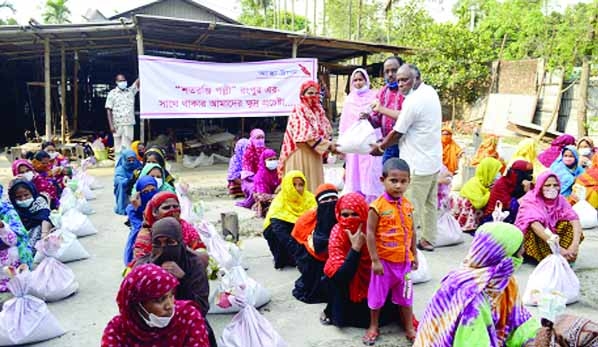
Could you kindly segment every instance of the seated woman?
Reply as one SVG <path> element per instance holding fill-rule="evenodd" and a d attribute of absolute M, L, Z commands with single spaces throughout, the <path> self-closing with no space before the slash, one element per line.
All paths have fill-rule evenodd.
<path fill-rule="evenodd" d="M 13 162 L 12 167 L 13 177 L 23 179 L 33 183 L 40 194 L 47 198 L 52 208 L 57 208 L 59 204 L 59 196 L 55 185 L 49 180 L 40 175 L 35 172 L 32 164 L 28 160 L 22 159 L 18 159 Z"/>
<path fill-rule="evenodd" d="M 531 163 L 523 160 L 516 160 L 508 170 L 506 175 L 500 177 L 492 187 L 487 205 L 484 211 L 483 223 L 494 220 L 492 214 L 495 210 L 498 202 L 502 207 L 502 211 L 509 211 L 509 215 L 503 221 L 511 224 L 515 221 L 519 207 L 519 199 L 532 188 L 533 168 Z"/>
<path fill-rule="evenodd" d="M 567 134 L 563 134 L 554 139 L 551 143 L 550 147 L 541 152 L 538 156 L 538 160 L 544 167 L 549 168 L 560 155 L 564 147 L 570 145 L 574 145 L 576 140 L 572 135 Z"/>
<path fill-rule="evenodd" d="M 456 143 L 452 137 L 452 129 L 449 127 L 443 127 L 442 130 L 443 161 L 444 165 L 452 176 L 457 172 L 459 165 L 459 158 L 462 156 L 463 152 L 460 146 Z"/>
<path fill-rule="evenodd" d="M 65 168 L 68 166 L 69 162 L 68 158 L 64 157 L 57 149 L 56 145 L 50 141 L 42 142 L 41 149 L 49 154 L 51 159 L 51 162 L 54 168 L 58 167 Z M 66 169 L 65 172 L 66 175 Z"/>
<path fill-rule="evenodd" d="M 173 187 L 174 187 L 175 178 L 170 174 L 166 168 L 166 161 L 165 159 L 166 155 L 163 149 L 157 146 L 153 146 L 145 151 L 142 164 L 142 168 L 138 169 L 134 172 L 132 177 L 129 183 L 129 191 L 132 192 L 135 186 L 135 184 L 141 173 L 142 169 L 146 164 L 151 163 L 158 164 L 163 170 L 163 181 Z"/>
<path fill-rule="evenodd" d="M 210 293 L 207 272 L 207 258 L 203 259 L 185 246 L 181 229 L 181 225 L 178 220 L 172 217 L 166 217 L 157 221 L 151 228 L 152 248 L 151 253 L 141 258 L 137 261 L 135 266 L 151 263 L 159 266 L 166 270 L 179 281 L 179 285 L 173 293 L 176 300 L 190 300 L 196 302 L 203 317 L 206 317 L 209 309 L 209 303 L 208 298 Z M 210 338 L 210 346 L 217 347 L 216 340 L 212 330 L 206 319 L 206 325 Z"/>
<path fill-rule="evenodd" d="M 232 198 L 238 198 L 245 197 L 241 187 L 241 176 L 243 155 L 249 143 L 249 140 L 245 138 L 241 138 L 236 142 L 233 155 L 230 159 L 228 171 L 227 176 L 228 186 L 227 186 L 229 194 Z"/>
<path fill-rule="evenodd" d="M 243 194 L 245 194 L 245 200 L 237 203 L 236 205 L 241 207 L 250 208 L 254 205 L 254 177 L 258 170 L 260 162 L 261 155 L 266 148 L 265 145 L 265 133 L 260 129 L 253 129 L 250 134 L 249 144 L 246 149 L 243 155 L 241 177 Z"/>
<path fill-rule="evenodd" d="M 49 234 L 53 226 L 50 220 L 50 210 L 47 199 L 41 196 L 33 184 L 27 180 L 17 179 L 11 182 L 8 194 L 9 198 L 15 209 L 28 235 L 29 245 L 35 255 L 35 243 Z"/>
<path fill-rule="evenodd" d="M 296 266 L 295 256 L 298 246 L 297 242 L 291 237 L 291 233 L 295 224 L 300 216 L 310 209 L 316 207 L 316 202 L 312 193 L 306 190 L 306 177 L 299 171 L 289 171 L 283 178 L 281 186 L 281 190 L 272 202 L 264 223 L 264 230 L 263 234 L 268 243 L 269 248 L 274 258 L 274 269 L 281 269 L 287 266 Z"/>
<path fill-rule="evenodd" d="M 191 224 L 180 218 L 180 205 L 176 194 L 169 192 L 160 192 L 153 197 L 149 202 L 144 212 L 144 223 L 137 236 L 134 246 L 133 255 L 135 260 L 151 253 L 152 248 L 151 235 L 151 228 L 155 222 L 165 217 L 173 217 L 179 221 L 181 225 L 183 235 L 183 239 L 186 246 L 193 250 L 205 247 L 200 237 L 198 232 Z"/>
<path fill-rule="evenodd" d="M 295 282 L 295 286 L 292 293 L 299 300 L 308 304 L 326 302 L 328 298 L 328 283 L 322 280 L 324 276 L 323 271 L 325 263 L 328 257 L 328 243 L 331 230 L 337 222 L 335 208 L 338 197 L 338 191 L 333 184 L 324 184 L 319 186 L 316 193 L 317 208 L 309 210 L 298 219 L 292 231 L 291 235 L 299 245 L 295 254 L 297 266 L 301 275 Z"/>
<path fill-rule="evenodd" d="M 136 155 L 130 148 L 122 151 L 114 171 L 114 192 L 116 203 L 114 210 L 116 214 L 122 215 L 126 215 L 126 208 L 129 202 L 130 197 L 129 197 L 127 188 L 130 180 L 133 176 L 133 172 L 141 166 L 140 162 L 136 159 Z"/>
<path fill-rule="evenodd" d="M 526 255 L 539 262 L 552 253 L 546 241 L 554 235 L 558 236 L 562 255 L 570 262 L 574 262 L 577 257 L 582 236 L 581 227 L 578 216 L 564 197 L 559 194 L 560 189 L 560 182 L 557 175 L 550 171 L 544 171 L 537 179 L 534 189 L 528 192 L 520 201 L 520 205 L 515 224 L 525 235 L 524 247 Z"/>
<path fill-rule="evenodd" d="M 277 169 L 278 164 L 277 155 L 274 150 L 267 148 L 261 154 L 259 163 L 259 167 L 255 176 L 254 177 L 254 194 L 255 206 L 258 217 L 263 218 L 266 214 L 271 203 L 275 196 L 275 192 L 280 184 L 280 180 L 278 176 Z"/>
<path fill-rule="evenodd" d="M 577 143 L 577 149 L 580 156 L 580 166 L 585 169 L 591 166 L 591 160 L 596 151 L 593 140 L 589 137 L 586 136 L 581 138 Z"/>
<path fill-rule="evenodd" d="M 459 223 L 464 232 L 469 232 L 474 231 L 478 227 L 485 208 L 490 198 L 490 190 L 491 186 L 500 174 L 503 165 L 500 161 L 494 158 L 484 158 L 476 168 L 475 175 L 464 184 L 458 196 L 453 198 L 451 205 L 454 217 Z"/>
<path fill-rule="evenodd" d="M 518 294 L 517 281 L 514 274 L 522 262 L 522 246 L 523 236 L 517 228 L 507 223 L 487 223 L 479 228 L 473 240 L 468 254 L 460 268 L 449 273 L 443 280 L 426 308 L 418 329 L 414 347 L 442 346 L 523 346 L 535 338 L 540 325 L 532 316 L 522 303 Z"/>
<path fill-rule="evenodd" d="M 470 163 L 472 166 L 476 166 L 485 158 L 492 158 L 499 159 L 500 157 L 497 151 L 497 147 L 499 138 L 495 135 L 487 135 L 482 142 L 476 152 Z"/>
<path fill-rule="evenodd" d="M 523 160 L 528 162 L 532 164 L 534 174 L 534 178 L 547 169 L 537 158 L 537 144 L 535 140 L 531 139 L 525 139 L 522 141 L 520 141 L 510 159 L 509 163 L 506 167 L 511 167 L 515 161 L 519 160 Z"/>
<path fill-rule="evenodd" d="M 185 347 L 189 346 L 198 347 L 210 347 L 205 321 L 197 304 L 193 301 L 186 301 L 176 300 L 174 294 L 178 285 L 179 281 L 167 271 L 154 264 L 146 264 L 133 269 L 122 282 L 116 299 L 120 313 L 108 323 L 104 331 L 101 342 L 101 347 L 140 346 L 147 347 L 154 346 Z"/>
<path fill-rule="evenodd" d="M 579 175 L 574 183 L 585 187 L 586 191 L 586 199 L 593 207 L 598 209 L 598 154 L 595 154 L 592 158 L 592 162 L 590 166 L 585 171 L 585 172 Z M 575 201 L 576 203 L 579 197 L 575 197 Z"/>
<path fill-rule="evenodd" d="M 135 242 L 140 231 L 143 225 L 143 215 L 147 205 L 154 195 L 158 193 L 156 180 L 151 176 L 146 176 L 141 178 L 137 182 L 136 187 L 138 194 L 126 208 L 128 219 L 130 223 L 130 230 L 124 252 L 124 263 L 126 267 L 133 259 L 133 251 Z"/>
<path fill-rule="evenodd" d="M 574 146 L 566 146 L 563 150 L 560 157 L 551 165 L 550 169 L 558 178 L 560 182 L 560 194 L 566 198 L 570 197 L 573 191 L 573 186 L 578 176 L 581 175 L 584 171 L 579 164 L 579 154 Z"/>
<path fill-rule="evenodd" d="M 57 209 L 59 206 L 59 201 L 62 191 L 62 189 L 60 185 L 53 176 L 51 168 L 50 157 L 45 151 L 38 151 L 32 160 L 32 165 L 34 173 L 34 183 L 41 193 L 49 197 L 49 200 L 51 209 Z"/>
<path fill-rule="evenodd" d="M 9 228 L 16 236 L 16 247 L 17 247 L 20 264 L 26 264 L 31 268 L 33 261 L 33 249 L 30 245 L 27 231 L 23 225 L 19 216 L 12 204 L 2 198 L 4 188 L 0 184 L 0 221 L 4 226 Z"/>
<path fill-rule="evenodd" d="M 131 148 L 135 153 L 138 161 L 141 162 L 143 161 L 145 150 L 145 145 L 139 141 L 137 140 L 131 143 Z"/>
<path fill-rule="evenodd" d="M 174 193 L 175 192 L 175 188 L 164 180 L 167 174 L 163 167 L 158 164 L 152 163 L 147 163 L 142 169 L 138 178 L 138 179 L 147 176 L 151 176 L 155 178 L 157 182 L 159 191 L 166 191 Z M 132 191 L 132 196 L 134 196 L 138 191 L 134 188 Z"/>

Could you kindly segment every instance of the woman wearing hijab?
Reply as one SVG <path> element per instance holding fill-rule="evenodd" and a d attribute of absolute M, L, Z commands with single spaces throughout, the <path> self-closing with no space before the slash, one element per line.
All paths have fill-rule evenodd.
<path fill-rule="evenodd" d="M 138 161 L 141 162 L 143 161 L 145 151 L 145 147 L 144 144 L 137 140 L 131 143 L 131 148 L 135 153 Z"/>
<path fill-rule="evenodd" d="M 40 191 L 47 194 L 50 200 L 50 205 L 52 209 L 57 209 L 59 206 L 59 201 L 62 191 L 61 187 L 51 174 L 51 158 L 45 151 L 38 151 L 32 160 L 32 166 L 36 177 L 36 186 L 40 184 Z"/>
<path fill-rule="evenodd" d="M 141 258 L 135 266 L 151 263 L 161 267 L 166 270 L 179 281 L 179 285 L 173 293 L 176 300 L 190 300 L 196 302 L 203 317 L 206 317 L 209 310 L 209 303 L 208 298 L 210 293 L 207 272 L 207 264 L 196 254 L 188 249 L 183 240 L 181 225 L 178 220 L 172 217 L 166 217 L 157 221 L 152 227 L 151 231 L 152 245 L 152 249 L 151 253 Z M 209 334 L 212 347 L 217 347 L 216 340 L 207 320 L 206 325 Z"/>
<path fill-rule="evenodd" d="M 360 192 L 366 196 L 366 201 L 373 201 L 383 193 L 383 188 L 378 179 L 372 172 L 382 172 L 382 157 L 347 153 L 345 156 L 345 179 L 344 192 Z M 351 76 L 350 92 L 347 96 L 344 103 L 342 115 L 339 125 L 339 134 L 341 135 L 356 123 L 360 121 L 360 115 L 363 113 L 368 113 L 373 102 L 377 99 L 376 92 L 370 89 L 370 81 L 367 72 L 361 68 L 354 70 Z"/>
<path fill-rule="evenodd" d="M 174 193 L 175 189 L 173 185 L 169 184 L 165 179 L 167 172 L 160 164 L 154 163 L 147 163 L 141 170 L 138 179 L 147 176 L 151 176 L 155 178 L 157 182 L 159 191 L 166 191 Z M 135 195 L 137 192 L 135 186 L 132 191 L 132 195 Z"/>
<path fill-rule="evenodd" d="M 277 153 L 273 149 L 266 148 L 262 153 L 260 157 L 258 170 L 254 178 L 254 193 L 255 205 L 258 217 L 263 218 L 267 213 L 269 207 L 273 199 L 274 199 L 276 190 L 281 183 L 276 170 L 278 165 Z"/>
<path fill-rule="evenodd" d="M 551 143 L 550 147 L 545 150 L 539 154 L 537 158 L 542 165 L 547 168 L 551 166 L 556 159 L 561 155 L 562 149 L 566 146 L 575 144 L 575 138 L 571 135 L 567 134 L 563 134 L 554 139 Z"/>
<path fill-rule="evenodd" d="M 580 166 L 585 169 L 591 166 L 592 160 L 593 155 L 596 153 L 596 149 L 595 149 L 593 140 L 589 137 L 585 136 L 580 139 L 577 143 L 577 149 L 580 156 Z"/>
<path fill-rule="evenodd" d="M 13 162 L 12 167 L 13 176 L 32 182 L 34 184 L 38 192 L 47 199 L 48 203 L 52 209 L 57 209 L 59 206 L 59 199 L 57 187 L 54 185 L 53 181 L 41 175 L 37 174 L 32 164 L 28 160 L 22 159 L 18 159 Z"/>
<path fill-rule="evenodd" d="M 328 244 L 330 233 L 333 227 L 337 223 L 335 209 L 338 198 L 338 191 L 335 185 L 329 184 L 324 184 L 319 186 L 316 192 L 317 207 L 306 212 L 297 220 L 291 234 L 299 246 L 295 255 L 297 266 L 301 275 L 295 282 L 295 286 L 292 292 L 297 299 L 307 304 L 325 302 L 328 298 L 328 282 L 323 280 L 323 268 L 328 256 Z"/>
<path fill-rule="evenodd" d="M 320 184 L 324 183 L 323 154 L 327 151 L 336 152 L 336 147 L 332 140 L 332 127 L 320 103 L 318 94 L 319 86 L 315 81 L 307 81 L 300 87 L 300 95 L 301 103 L 294 107 L 288 121 L 283 140 L 279 162 L 278 172 L 280 177 L 289 172 L 297 170 L 305 174 L 308 184 L 306 190 L 315 191 Z"/>
<path fill-rule="evenodd" d="M 499 159 L 500 157 L 497 151 L 498 139 L 497 135 L 487 135 L 482 142 L 476 152 L 470 163 L 472 166 L 476 166 L 485 158 L 492 158 Z"/>
<path fill-rule="evenodd" d="M 499 160 L 490 157 L 482 160 L 476 168 L 475 175 L 463 185 L 458 197 L 454 198 L 452 204 L 453 215 L 460 225 L 463 231 L 468 232 L 474 231 L 478 227 L 485 208 L 490 198 L 490 190 L 491 186 L 498 177 L 503 166 Z"/>
<path fill-rule="evenodd" d="M 517 228 L 507 223 L 487 223 L 480 227 L 473 240 L 468 254 L 460 268 L 449 273 L 443 280 L 426 308 L 418 329 L 414 347 L 453 347 L 473 346 L 523 346 L 533 340 L 540 326 L 538 321 L 534 319 L 522 303 L 518 294 L 518 285 L 514 274 L 523 262 L 521 251 L 523 236 Z"/>
<path fill-rule="evenodd" d="M 573 186 L 577 177 L 584 172 L 583 168 L 580 166 L 579 155 L 576 148 L 573 146 L 565 146 L 562 151 L 561 156 L 550 166 L 550 170 L 557 176 L 560 182 L 560 194 L 567 198 L 573 193 Z"/>
<path fill-rule="evenodd" d="M 586 199 L 593 207 L 598 209 L 598 154 L 595 154 L 592 158 L 592 164 L 581 174 L 577 178 L 575 183 L 585 187 L 586 191 Z"/>
<path fill-rule="evenodd" d="M 127 149 L 122 151 L 115 168 L 114 179 L 114 192 L 116 203 L 114 210 L 116 214 L 122 215 L 126 215 L 126 208 L 129 202 L 129 197 L 127 188 L 134 171 L 140 167 L 140 164 L 134 151 L 130 149 Z"/>
<path fill-rule="evenodd" d="M 493 221 L 492 213 L 496 210 L 497 202 L 502 207 L 501 211 L 509 211 L 509 215 L 503 221 L 511 224 L 515 221 L 519 207 L 518 200 L 530 190 L 532 186 L 533 174 L 533 168 L 531 163 L 523 160 L 516 160 L 508 170 L 506 175 L 500 177 L 492 187 L 489 199 L 484 212 L 483 222 Z"/>
<path fill-rule="evenodd" d="M 57 191 L 57 195 L 60 196 L 65 186 L 64 184 L 64 180 L 68 172 L 61 167 L 57 166 L 56 168 L 54 165 L 55 161 L 50 154 L 42 150 L 37 152 L 36 152 L 32 160 L 32 164 L 37 174 L 48 180 L 51 184 L 55 186 Z"/>
<path fill-rule="evenodd" d="M 461 147 L 456 143 L 452 137 L 453 133 L 451 127 L 443 127 L 442 130 L 443 159 L 443 165 L 447 168 L 451 175 L 453 175 L 457 172 L 459 164 L 459 159 L 463 153 Z"/>
<path fill-rule="evenodd" d="M 15 233 L 17 239 L 16 244 L 20 264 L 26 264 L 31 268 L 33 261 L 33 249 L 30 245 L 28 232 L 25 228 L 17 212 L 11 203 L 1 198 L 3 194 L 3 186 L 0 184 L 0 221 L 5 227 Z M 0 243 L 0 248 L 6 247 Z"/>
<path fill-rule="evenodd" d="M 508 166 L 509 168 L 516 160 L 523 160 L 531 163 L 532 164 L 535 177 L 547 169 L 542 164 L 537 157 L 537 144 L 535 140 L 531 139 L 523 139 L 517 146 L 515 151 L 511 157 Z"/>
<path fill-rule="evenodd" d="M 139 179 L 136 184 L 136 189 L 139 193 L 139 199 L 133 201 L 127 206 L 126 210 L 129 222 L 130 222 L 130 230 L 124 252 L 124 262 L 125 266 L 129 265 L 133 259 L 133 253 L 135 242 L 140 231 L 143 226 L 143 214 L 150 200 L 158 193 L 157 186 L 157 181 L 151 176 L 146 176 Z"/>
<path fill-rule="evenodd" d="M 145 264 L 134 269 L 122 282 L 116 299 L 120 313 L 109 322 L 104 331 L 101 343 L 101 347 L 120 347 L 129 346 L 150 347 L 155 346 L 166 347 L 210 347 L 205 321 L 195 301 L 187 301 L 175 300 L 174 295 L 178 285 L 179 281 L 167 271 L 154 264 Z"/>
<path fill-rule="evenodd" d="M 228 187 L 229 195 L 233 198 L 240 198 L 245 196 L 242 190 L 241 185 L 241 176 L 243 156 L 246 149 L 249 144 L 249 140 L 245 138 L 241 138 L 236 142 L 233 155 L 230 159 L 228 171 L 227 175 Z"/>
<path fill-rule="evenodd" d="M 152 146 L 145 151 L 142 164 L 144 168 L 147 163 L 159 164 L 163 171 L 163 181 L 173 187 L 174 187 L 175 178 L 170 174 L 166 168 L 166 161 L 165 159 L 166 155 L 163 149 L 157 146 Z M 135 184 L 141 173 L 142 167 L 134 171 L 132 178 L 129 183 L 129 191 L 132 192 L 135 186 Z"/>
<path fill-rule="evenodd" d="M 11 182 L 8 194 L 9 198 L 15 209 L 25 229 L 27 230 L 30 248 L 34 251 L 36 242 L 49 234 L 53 226 L 50 220 L 50 209 L 46 199 L 40 195 L 34 185 L 28 181 L 20 179 L 16 179 Z"/>
<path fill-rule="evenodd" d="M 528 192 L 520 201 L 520 205 L 515 224 L 525 235 L 524 247 L 526 255 L 539 262 L 552 253 L 547 242 L 554 235 L 558 236 L 562 255 L 570 262 L 576 261 L 582 236 L 581 227 L 578 216 L 564 197 L 559 194 L 560 189 L 560 182 L 558 176 L 550 171 L 544 171 L 537 179 L 534 189 Z"/>
<path fill-rule="evenodd" d="M 281 269 L 287 266 L 296 266 L 295 256 L 298 246 L 297 242 L 291 237 L 291 233 L 295 224 L 301 215 L 317 205 L 314 196 L 307 188 L 308 181 L 302 173 L 298 171 L 290 171 L 284 177 L 282 181 L 280 193 L 274 198 L 265 219 L 263 234 L 268 243 L 269 248 L 274 258 L 274 265 L 275 269 Z"/>
<path fill-rule="evenodd" d="M 243 155 L 241 177 L 242 185 L 242 189 L 246 199 L 236 204 L 236 205 L 241 207 L 250 208 L 254 205 L 254 178 L 259 168 L 261 155 L 266 148 L 265 145 L 265 133 L 260 129 L 255 129 L 251 130 L 249 143 Z"/>

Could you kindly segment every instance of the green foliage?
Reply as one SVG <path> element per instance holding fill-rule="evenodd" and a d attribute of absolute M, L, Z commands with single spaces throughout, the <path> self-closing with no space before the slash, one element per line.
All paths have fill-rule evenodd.
<path fill-rule="evenodd" d="M 386 42 L 385 23 L 381 1 L 353 0 L 326 0 L 326 36 L 363 41 L 376 42 Z M 361 1 L 361 11 L 359 7 Z"/>
<path fill-rule="evenodd" d="M 274 21 L 275 15 L 272 1 L 254 0 L 241 0 L 242 13 L 239 18 L 240 22 L 247 25 L 261 27 L 274 28 Z M 292 13 L 290 12 L 279 11 L 278 15 L 281 15 L 280 26 L 275 29 L 294 31 L 303 31 L 309 27 L 309 23 L 304 16 L 302 16 L 295 14 L 294 25 L 294 30 L 293 25 Z"/>
<path fill-rule="evenodd" d="M 13 15 L 16 11 L 13 4 L 7 0 L 0 2 L 0 12 L 6 12 L 2 10 L 9 10 Z M 6 19 L 0 18 L 0 25 L 17 25 L 17 21 L 13 18 L 8 18 Z"/>
<path fill-rule="evenodd" d="M 71 23 L 70 18 L 71 13 L 67 6 L 68 0 L 47 0 L 46 2 L 45 9 L 43 15 L 44 22 L 50 24 L 54 24 Z"/>

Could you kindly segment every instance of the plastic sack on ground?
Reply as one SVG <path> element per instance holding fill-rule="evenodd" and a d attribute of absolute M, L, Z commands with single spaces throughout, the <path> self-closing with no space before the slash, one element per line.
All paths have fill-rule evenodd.
<path fill-rule="evenodd" d="M 60 211 L 63 213 L 77 207 L 77 199 L 73 191 L 70 187 L 69 188 L 68 186 L 64 188 L 60 198 Z"/>
<path fill-rule="evenodd" d="M 220 270 L 224 273 L 214 291 L 210 293 L 210 309 L 208 313 L 216 314 L 227 313 L 232 313 L 239 312 L 242 308 L 236 301 L 228 299 L 233 296 L 243 295 L 247 304 L 258 308 L 268 303 L 271 299 L 269 291 L 250 277 L 246 273 L 242 266 L 235 266 L 229 270 L 223 269 Z M 238 293 L 240 288 L 242 288 L 242 293 Z"/>
<path fill-rule="evenodd" d="M 229 324 L 224 328 L 219 346 L 226 347 L 287 347 L 287 344 L 275 330 L 267 319 L 250 304 L 246 304 L 242 297 L 231 298 L 238 306 L 242 307 L 241 311 L 234 316 Z M 242 292 L 242 289 L 237 290 Z"/>
<path fill-rule="evenodd" d="M 368 120 L 360 120 L 353 124 L 349 129 L 339 136 L 337 143 L 339 152 L 346 153 L 369 154 L 372 150 L 370 145 L 376 143 L 377 139 L 374 129 Z"/>
<path fill-rule="evenodd" d="M 61 228 L 68 232 L 72 233 L 78 237 L 82 237 L 92 235 L 97 233 L 97 230 L 90 220 L 89 217 L 80 212 L 78 209 L 70 209 L 63 214 L 61 221 Z"/>
<path fill-rule="evenodd" d="M 194 224 L 199 233 L 202 240 L 206 246 L 208 253 L 218 264 L 221 268 L 230 269 L 236 266 L 241 266 L 241 253 L 237 245 L 233 243 L 224 240 L 212 224 L 206 221 L 201 221 L 201 222 Z"/>
<path fill-rule="evenodd" d="M 8 282 L 8 287 L 14 297 L 6 301 L 0 314 L 0 346 L 11 346 L 43 341 L 63 335 L 65 332 L 56 319 L 49 310 L 45 302 L 29 294 L 29 286 L 31 282 L 31 274 L 27 269 L 26 265 L 22 265 L 19 269 L 8 268 L 9 275 L 13 278 Z"/>
<path fill-rule="evenodd" d="M 411 279 L 413 284 L 429 282 L 432 278 L 427 261 L 424 255 L 420 250 L 416 250 L 417 254 L 418 264 L 418 269 L 411 272 Z"/>
<path fill-rule="evenodd" d="M 553 254 L 549 255 L 540 262 L 529 277 L 528 282 L 523 297 L 523 304 L 535 306 L 539 304 L 543 296 L 549 294 L 559 294 L 567 298 L 566 303 L 570 304 L 579 300 L 580 296 L 580 284 L 578 279 L 574 272 L 565 258 L 560 255 L 560 250 L 557 237 L 557 240 L 551 240 L 549 244 Z"/>
<path fill-rule="evenodd" d="M 90 256 L 89 254 L 77 239 L 75 235 L 65 230 L 60 229 L 53 232 L 49 237 L 53 235 L 59 238 L 60 242 L 60 248 L 56 252 L 53 257 L 59 261 L 63 263 L 89 258 Z M 42 252 L 37 252 L 34 259 L 34 262 L 37 263 L 41 262 L 46 256 Z"/>
<path fill-rule="evenodd" d="M 573 205 L 573 209 L 577 214 L 579 218 L 580 223 L 583 229 L 591 229 L 598 226 L 598 213 L 596 209 L 586 200 L 581 200 Z"/>
<path fill-rule="evenodd" d="M 455 245 L 464 242 L 463 233 L 459 224 L 457 220 L 452 215 L 449 210 L 444 210 L 438 219 L 437 224 L 437 236 L 434 245 L 436 247 Z"/>

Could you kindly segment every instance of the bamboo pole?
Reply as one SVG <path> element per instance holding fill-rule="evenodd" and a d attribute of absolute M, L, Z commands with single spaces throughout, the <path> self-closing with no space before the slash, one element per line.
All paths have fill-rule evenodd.
<path fill-rule="evenodd" d="M 137 36 L 136 34 L 137 51 L 138 55 L 144 55 L 144 51 L 143 34 L 140 26 L 137 26 Z M 140 139 L 141 143 L 146 143 L 145 130 L 145 120 L 140 118 Z M 151 135 L 148 136 L 148 142 L 151 136 Z M 149 120 L 148 122 L 148 129 L 149 127 Z"/>
<path fill-rule="evenodd" d="M 313 34 L 316 35 L 317 35 L 317 0 L 313 0 Z"/>
<path fill-rule="evenodd" d="M 44 74 L 45 104 L 45 132 L 46 140 L 51 141 L 52 136 L 51 111 L 51 91 L 50 68 L 50 42 L 49 38 L 44 38 Z"/>
<path fill-rule="evenodd" d="M 590 76 L 590 57 L 592 53 L 591 48 L 587 48 L 583 53 L 581 74 L 580 78 L 578 107 L 577 112 L 577 131 L 578 139 L 586 135 L 587 127 L 587 113 L 588 91 Z M 597 19 L 597 14 L 595 13 L 590 21 L 590 30 L 588 33 L 588 42 L 593 42 L 595 35 L 595 27 Z"/>
<path fill-rule="evenodd" d="M 61 140 L 62 144 L 66 143 L 66 63 L 65 50 L 63 46 L 61 49 L 61 78 L 60 93 L 61 115 Z"/>
<path fill-rule="evenodd" d="M 295 22 L 295 0 L 291 0 L 291 19 L 291 23 L 292 31 L 296 31 Z"/>
<path fill-rule="evenodd" d="M 75 51 L 74 54 L 73 78 L 73 120 L 72 133 L 74 134 L 78 129 L 78 115 L 79 93 L 78 75 L 79 67 L 79 56 L 77 51 Z"/>
<path fill-rule="evenodd" d="M 296 58 L 297 56 L 298 46 L 297 39 L 295 39 L 293 40 L 292 49 L 292 58 Z"/>

